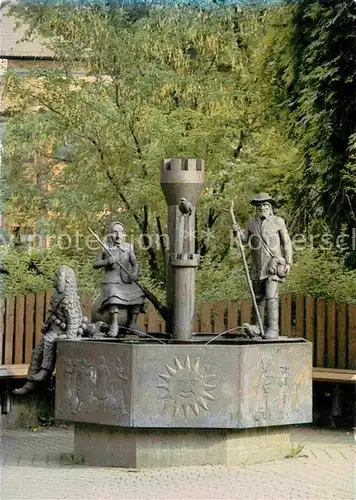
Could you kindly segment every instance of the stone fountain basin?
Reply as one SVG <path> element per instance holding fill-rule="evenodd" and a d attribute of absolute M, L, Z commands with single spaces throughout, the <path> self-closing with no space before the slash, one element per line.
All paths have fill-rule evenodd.
<path fill-rule="evenodd" d="M 129 428 L 147 428 L 242 429 L 305 423 L 312 421 L 312 344 L 304 339 L 288 339 L 275 341 L 217 340 L 207 345 L 207 336 L 200 340 L 197 336 L 192 343 L 176 344 L 151 341 L 59 340 L 57 347 L 56 388 L 56 420 Z"/>

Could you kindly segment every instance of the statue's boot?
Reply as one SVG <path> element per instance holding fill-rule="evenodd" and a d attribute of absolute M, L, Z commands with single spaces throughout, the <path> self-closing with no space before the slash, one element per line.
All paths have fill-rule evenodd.
<path fill-rule="evenodd" d="M 44 382 L 50 378 L 54 368 L 55 364 L 55 342 L 44 341 L 43 348 L 43 355 L 42 359 L 41 368 L 39 372 L 31 376 L 31 380 L 35 382 Z"/>
<path fill-rule="evenodd" d="M 119 316 L 119 312 L 117 311 L 116 313 L 116 311 L 112 313 L 112 321 L 109 330 L 106 334 L 108 337 L 112 337 L 113 338 L 118 336 L 119 330 L 119 324 L 118 320 Z"/>
<path fill-rule="evenodd" d="M 52 371 L 53 370 L 50 370 L 42 368 L 39 372 L 31 376 L 32 381 L 37 382 L 43 382 L 49 379 L 51 375 Z"/>
<path fill-rule="evenodd" d="M 263 337 L 264 339 L 271 340 L 278 339 L 279 335 L 279 301 L 277 297 L 272 299 L 267 299 L 267 316 L 268 328 Z"/>
<path fill-rule="evenodd" d="M 127 327 L 127 330 L 133 332 L 131 333 L 137 334 L 142 337 L 145 337 L 145 332 L 137 325 L 137 321 L 138 313 L 136 312 L 134 312 L 130 314 L 130 319 L 129 323 Z"/>
<path fill-rule="evenodd" d="M 253 323 L 251 333 L 252 334 L 248 336 L 255 337 L 262 336 L 263 332 L 261 332 L 260 325 L 258 319 L 258 317 L 254 308 L 253 309 Z M 264 323 L 265 317 L 265 300 L 264 300 L 257 303 L 258 310 L 259 314 L 262 324 L 263 328 L 264 328 L 265 321 Z"/>
<path fill-rule="evenodd" d="M 28 380 L 25 384 L 25 385 L 20 388 L 15 389 L 13 390 L 13 394 L 23 396 L 21 395 L 25 395 L 34 392 L 37 386 L 38 385 L 34 382 L 30 380 Z"/>

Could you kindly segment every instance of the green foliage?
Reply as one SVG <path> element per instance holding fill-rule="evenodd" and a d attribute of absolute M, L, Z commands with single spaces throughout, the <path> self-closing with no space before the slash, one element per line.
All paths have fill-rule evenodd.
<path fill-rule="evenodd" d="M 270 77 L 271 86 L 269 90 L 273 111 L 284 120 L 287 133 L 298 145 L 301 154 L 299 179 L 289 184 L 289 194 L 295 214 L 294 223 L 296 227 L 307 228 L 316 220 L 326 221 L 335 236 L 345 223 L 350 231 L 356 221 L 353 210 L 356 202 L 355 159 L 352 149 L 356 127 L 356 98 L 355 94 L 356 74 L 356 3 L 351 0 L 326 0 L 322 2 L 302 0 L 298 2 L 290 2 L 280 10 L 275 19 L 275 26 L 266 39 L 266 57 L 265 68 Z"/>
<path fill-rule="evenodd" d="M 125 223 L 132 239 L 166 230 L 166 206 L 159 184 L 159 167 L 163 157 L 200 157 L 206 159 L 206 183 L 198 206 L 197 249 L 202 258 L 197 280 L 197 301 L 247 297 L 246 279 L 238 252 L 229 248 L 230 215 L 224 211 L 234 198 L 238 222 L 243 224 L 251 214 L 250 194 L 261 190 L 278 194 L 281 210 L 292 230 L 348 232 L 355 222 L 356 99 L 354 90 L 356 74 L 355 41 L 356 3 L 344 0 L 319 2 L 302 1 L 261 7 L 225 6 L 210 10 L 192 6 L 131 9 L 31 4 L 20 2 L 12 8 L 21 21 L 29 24 L 29 36 L 40 33 L 55 56 L 56 68 L 40 67 L 23 77 L 9 70 L 4 87 L 10 117 L 5 130 L 2 184 L 6 183 L 6 218 L 9 223 L 33 228 L 42 234 L 56 235 L 51 250 L 6 249 L 4 260 L 11 277 L 5 277 L 6 294 L 40 292 L 50 287 L 50 277 L 61 262 L 75 268 L 81 293 L 97 294 L 102 273 L 91 271 L 95 253 L 86 245 L 80 250 L 72 246 L 66 252 L 58 248 L 58 238 L 62 233 L 73 240 L 80 233 L 87 236 L 87 225 L 103 235 L 110 219 L 118 217 Z M 355 302 L 355 272 L 343 270 L 341 254 L 319 249 L 300 250 L 283 290 Z M 137 254 L 142 264 L 142 282 L 164 300 L 164 254 L 158 244 Z M 46 275 L 38 275 L 30 266 L 34 262 Z"/>
<path fill-rule="evenodd" d="M 2 252 L 1 259 L 10 275 L 3 278 L 5 292 L 5 296 L 43 292 L 52 288 L 52 278 L 57 268 L 62 264 L 67 264 L 75 270 L 80 294 L 88 294 L 94 297 L 99 293 L 103 274 L 101 270 L 94 271 L 92 267 L 96 252 L 89 255 L 78 255 L 67 253 L 57 248 L 38 250 L 17 249 L 13 247 L 7 247 L 6 251 Z M 294 264 L 288 278 L 282 286 L 281 293 L 291 293 L 295 295 L 309 295 L 343 303 L 356 303 L 356 270 L 344 270 L 341 256 L 330 249 L 326 250 L 310 246 L 295 252 Z M 196 288 L 197 304 L 212 300 L 228 300 L 248 298 L 249 294 L 241 256 L 238 248 L 232 248 L 222 263 L 218 263 L 207 256 L 198 270 Z M 154 293 L 161 302 L 165 302 L 165 287 L 163 282 L 152 279 L 147 263 L 142 267 L 140 282 Z M 139 251 L 138 258 L 142 262 Z M 38 270 L 44 273 L 39 275 Z"/>
<path fill-rule="evenodd" d="M 344 270 L 342 258 L 331 249 L 323 250 L 317 247 L 306 247 L 295 252 L 293 265 L 287 280 L 282 284 L 281 293 L 291 293 L 295 295 L 307 295 L 323 298 L 341 303 L 356 303 L 356 271 Z M 201 303 L 208 300 L 228 300 L 250 298 L 241 257 L 237 249 L 233 249 L 221 265 L 217 266 L 210 262 L 199 271 L 197 277 L 197 301 Z"/>
<path fill-rule="evenodd" d="M 129 20 L 126 11 L 108 9 L 26 6 L 20 4 L 14 8 L 20 18 L 30 23 L 32 31 L 41 33 L 58 60 L 57 70 L 40 69 L 25 77 L 8 72 L 4 93 L 13 104 L 13 116 L 5 132 L 5 172 L 11 191 L 6 213 L 9 223 L 46 227 L 49 234 L 65 233 L 72 235 L 88 224 L 97 230 L 104 229 L 109 219 L 117 214 L 137 235 L 157 231 L 157 219 L 165 230 L 166 207 L 159 183 L 158 173 L 162 157 L 204 157 L 207 167 L 207 181 L 199 204 L 198 227 L 198 249 L 202 256 L 210 253 L 212 259 L 223 259 L 228 251 L 227 225 L 231 221 L 222 215 L 222 208 L 228 208 L 230 199 L 235 197 L 237 213 L 242 220 L 247 219 L 248 202 L 252 192 L 262 189 L 275 189 L 276 181 L 282 183 L 292 175 L 297 152 L 281 134 L 281 124 L 276 120 L 266 120 L 265 82 L 260 71 L 262 35 L 268 28 L 271 12 L 248 8 L 226 7 L 209 12 L 192 7 L 151 9 L 149 15 Z M 152 279 L 163 281 L 163 256 L 157 247 L 146 253 Z M 58 151 L 63 144 L 71 144 L 71 155 L 60 162 Z M 38 161 L 24 164 L 25 159 L 34 155 Z M 215 238 L 208 241 L 207 234 L 213 230 Z"/>
<path fill-rule="evenodd" d="M 294 458 L 298 456 L 300 457 L 301 456 L 300 454 L 303 450 L 305 446 L 304 444 L 297 444 L 293 443 L 290 451 L 285 457 L 286 458 Z M 302 455 L 303 457 L 307 457 L 309 455 Z"/>
<path fill-rule="evenodd" d="M 68 254 L 55 248 L 53 249 L 17 249 L 13 247 L 7 247 L 1 254 L 1 260 L 9 274 L 4 276 L 3 280 L 5 296 L 11 296 L 21 294 L 37 293 L 47 291 L 53 287 L 52 279 L 56 271 L 60 265 L 65 264 L 72 267 L 76 271 L 79 293 L 95 295 L 99 289 L 100 277 L 99 273 L 93 273 L 93 261 L 87 256 L 80 258 Z"/>
<path fill-rule="evenodd" d="M 2 277 L 4 296 L 11 296 L 45 292 L 53 287 L 53 277 L 57 269 L 64 264 L 72 267 L 76 274 L 79 294 L 90 294 L 93 298 L 100 293 L 100 286 L 103 276 L 103 270 L 93 270 L 93 265 L 95 258 L 99 252 L 98 248 L 89 252 L 78 251 L 77 253 L 70 251 L 65 251 L 55 246 L 49 249 L 43 248 L 19 247 L 12 244 L 1 247 L 0 260 L 9 274 Z M 165 292 L 164 283 L 152 279 L 147 264 L 142 267 L 140 277 L 140 283 L 153 291 L 159 300 L 163 303 L 165 299 Z M 139 253 L 137 258 L 142 261 Z"/>
<path fill-rule="evenodd" d="M 229 256 L 220 264 L 214 264 L 214 262 L 205 262 L 201 269 L 199 269 L 197 275 L 196 292 L 197 296 L 196 299 L 198 304 L 206 301 L 215 300 L 241 299 L 249 297 L 248 289 L 245 274 L 241 257 L 236 249 L 231 251 Z"/>
<path fill-rule="evenodd" d="M 334 300 L 340 303 L 356 303 L 356 271 L 344 270 L 341 258 L 336 253 L 331 250 L 325 250 L 310 247 L 296 252 L 295 261 L 290 274 L 282 287 L 281 292 L 319 297 L 330 300 Z"/>

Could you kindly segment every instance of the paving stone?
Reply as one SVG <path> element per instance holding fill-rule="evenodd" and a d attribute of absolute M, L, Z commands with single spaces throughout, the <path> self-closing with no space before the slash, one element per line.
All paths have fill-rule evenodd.
<path fill-rule="evenodd" d="M 142 500 L 157 499 L 168 500 L 211 499 L 274 500 L 278 499 L 289 500 L 307 499 L 316 500 L 350 500 L 355 498 L 355 486 L 354 482 L 355 460 L 353 435 L 347 435 L 342 431 L 338 432 L 303 428 L 293 432 L 293 442 L 306 444 L 299 457 L 239 467 L 178 467 L 144 470 L 132 469 L 96 468 L 73 464 L 73 430 L 49 429 L 35 433 L 27 431 L 3 432 L 1 443 L 1 453 L 3 461 L 0 496 L 2 500 L 54 500 L 128 499 Z"/>

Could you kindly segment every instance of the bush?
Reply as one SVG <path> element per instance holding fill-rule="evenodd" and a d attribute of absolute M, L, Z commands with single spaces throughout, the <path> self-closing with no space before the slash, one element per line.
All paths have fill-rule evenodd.
<path fill-rule="evenodd" d="M 93 272 L 93 261 L 94 257 L 86 255 L 80 256 L 67 254 L 56 249 L 34 249 L 18 248 L 11 246 L 2 249 L 1 258 L 4 267 L 9 274 L 3 276 L 3 288 L 5 296 L 11 296 L 23 294 L 38 293 L 51 289 L 53 286 L 52 280 L 55 273 L 59 266 L 64 264 L 73 268 L 76 273 L 79 293 L 95 295 L 98 291 L 100 282 L 100 273 Z"/>
<path fill-rule="evenodd" d="M 310 248 L 295 252 L 294 263 L 290 274 L 282 287 L 281 291 L 296 294 L 307 295 L 324 298 L 330 300 L 334 300 L 341 303 L 356 303 L 356 271 L 346 269 L 343 264 L 343 258 L 339 256 L 331 250 L 323 250 L 316 248 Z"/>
<path fill-rule="evenodd" d="M 74 269 L 77 277 L 79 293 L 95 296 L 99 293 L 103 272 L 93 270 L 93 264 L 96 254 L 67 254 L 57 249 L 32 250 L 18 249 L 10 246 L 2 250 L 2 260 L 9 275 L 4 275 L 3 282 L 5 296 L 43 292 L 52 288 L 52 278 L 57 268 L 62 264 L 68 265 Z M 295 252 L 294 262 L 291 272 L 281 288 L 281 292 L 313 296 L 348 303 L 356 303 L 356 271 L 346 269 L 343 265 L 342 259 L 330 250 L 321 250 L 317 248 L 309 248 Z M 208 257 L 202 260 L 197 272 L 196 291 L 196 299 L 197 303 L 213 300 L 227 300 L 249 298 L 249 293 L 242 260 L 238 249 L 233 249 L 221 264 Z M 151 278 L 147 267 L 143 266 L 141 274 L 140 282 L 154 293 L 162 303 L 165 299 L 165 288 L 164 283 L 159 283 Z M 139 257 L 142 262 L 146 260 Z"/>

